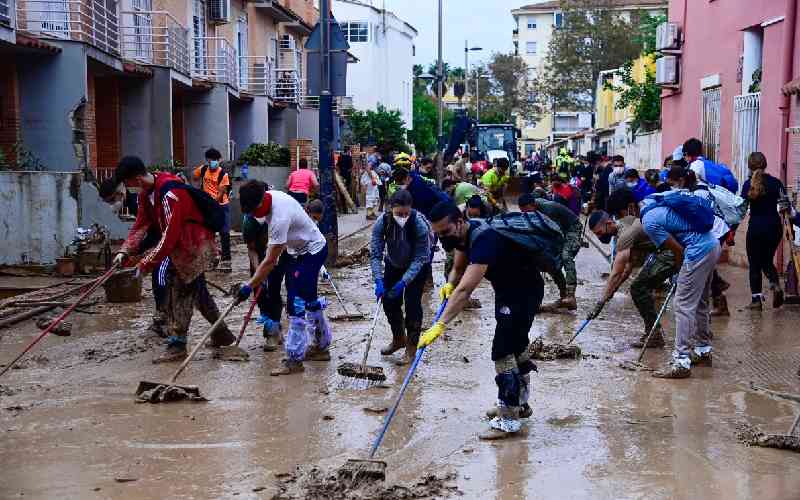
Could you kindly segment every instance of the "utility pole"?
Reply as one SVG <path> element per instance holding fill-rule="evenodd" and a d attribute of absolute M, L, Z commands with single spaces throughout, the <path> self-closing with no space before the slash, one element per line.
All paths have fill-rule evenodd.
<path fill-rule="evenodd" d="M 438 50 L 437 73 L 438 97 L 439 97 L 438 108 L 438 135 L 437 144 L 438 150 L 442 150 L 443 134 L 443 88 L 444 84 L 443 55 L 443 0 L 438 0 Z"/>
<path fill-rule="evenodd" d="M 465 55 L 464 76 L 465 90 L 465 94 L 464 98 L 467 99 L 469 92 L 469 65 L 468 60 L 469 48 L 469 44 L 468 40 L 465 40 Z M 464 110 L 468 117 L 467 106 L 465 103 Z"/>
<path fill-rule="evenodd" d="M 335 262 L 338 256 L 338 225 L 333 166 L 332 161 L 333 121 L 331 83 L 331 25 L 330 0 L 320 0 L 321 68 L 321 90 L 319 100 L 319 153 L 320 193 L 324 206 L 324 214 L 320 224 L 320 229 L 327 241 L 329 246 L 328 263 Z"/>

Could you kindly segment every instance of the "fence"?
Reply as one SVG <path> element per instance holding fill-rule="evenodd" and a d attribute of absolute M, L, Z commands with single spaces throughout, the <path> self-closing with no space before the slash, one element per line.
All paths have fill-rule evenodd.
<path fill-rule="evenodd" d="M 84 42 L 113 55 L 119 55 L 119 29 L 116 4 L 115 0 L 22 0 L 17 6 L 17 23 L 18 29 L 38 36 L 74 40 Z"/>
<path fill-rule="evenodd" d="M 721 90 L 718 86 L 717 88 L 707 89 L 703 91 L 702 102 L 702 139 L 704 156 L 708 159 L 714 161 L 718 161 L 719 157 L 720 141 L 721 98 Z"/>
<path fill-rule="evenodd" d="M 14 5 L 13 0 L 0 0 L 0 25 L 5 25 L 13 28 L 12 16 L 14 11 Z"/>
<path fill-rule="evenodd" d="M 274 91 L 273 82 L 273 61 L 269 58 L 265 56 L 243 56 L 239 58 L 239 76 L 240 90 L 253 95 L 272 96 Z"/>
<path fill-rule="evenodd" d="M 733 151 L 733 165 L 738 179 L 747 179 L 749 172 L 747 166 L 747 161 L 750 154 L 758 149 L 758 139 L 760 115 L 760 92 L 734 96 L 733 137 L 732 143 Z"/>
<path fill-rule="evenodd" d="M 187 75 L 190 73 L 189 55 L 188 30 L 182 25 L 169 12 L 159 11 L 121 11 L 122 23 L 120 32 L 122 56 L 126 59 L 150 65 L 168 67 Z"/>

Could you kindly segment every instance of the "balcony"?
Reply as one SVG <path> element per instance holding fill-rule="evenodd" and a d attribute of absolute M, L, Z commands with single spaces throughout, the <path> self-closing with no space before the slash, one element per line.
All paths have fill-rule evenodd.
<path fill-rule="evenodd" d="M 162 11 L 121 11 L 122 24 L 120 32 L 122 56 L 124 59 L 147 65 L 152 65 L 170 68 L 186 75 L 190 75 L 188 30 L 177 21 L 170 13 Z"/>
<path fill-rule="evenodd" d="M 273 81 L 273 100 L 277 102 L 292 103 L 297 103 L 301 95 L 300 88 L 300 80 L 297 71 L 293 69 L 276 69 Z"/>
<path fill-rule="evenodd" d="M 243 56 L 239 58 L 239 87 L 240 91 L 253 95 L 273 97 L 275 89 L 273 82 L 274 78 L 273 60 L 265 56 Z"/>
<path fill-rule="evenodd" d="M 117 13 L 117 3 L 113 0 L 22 0 L 17 5 L 17 29 L 39 37 L 83 42 L 114 56 L 120 56 L 119 27 Z"/>
<path fill-rule="evenodd" d="M 193 78 L 210 82 L 226 84 L 235 89 L 238 89 L 238 66 L 236 62 L 236 52 L 234 48 L 225 38 L 217 37 L 202 37 L 194 39 L 194 50 L 192 60 L 192 69 L 191 73 Z"/>
<path fill-rule="evenodd" d="M 8 28 L 13 28 L 13 17 L 12 17 L 14 9 L 14 0 L 0 0 L 0 26 L 4 26 Z"/>
<path fill-rule="evenodd" d="M 340 116 L 348 116 L 353 108 L 353 96 L 335 96 L 333 99 L 333 112 Z M 319 109 L 319 96 L 302 95 L 300 103 L 301 107 L 313 109 Z"/>

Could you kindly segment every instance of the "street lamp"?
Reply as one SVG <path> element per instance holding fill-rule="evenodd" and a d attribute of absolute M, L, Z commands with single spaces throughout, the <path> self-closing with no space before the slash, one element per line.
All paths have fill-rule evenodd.
<path fill-rule="evenodd" d="M 469 70 L 469 62 L 468 57 L 470 51 L 483 51 L 482 47 L 469 47 L 469 43 L 465 39 L 465 69 L 464 67 L 465 73 L 465 87 L 467 95 L 464 96 L 467 97 L 469 88 L 468 80 Z"/>
<path fill-rule="evenodd" d="M 480 74 L 476 76 L 476 120 L 477 124 L 480 124 L 480 100 L 479 87 L 479 83 L 482 78 L 488 78 L 491 76 L 487 74 Z"/>

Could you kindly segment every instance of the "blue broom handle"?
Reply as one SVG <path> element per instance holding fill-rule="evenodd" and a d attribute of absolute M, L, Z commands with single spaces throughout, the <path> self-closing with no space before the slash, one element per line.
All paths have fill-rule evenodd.
<path fill-rule="evenodd" d="M 375 441 L 370 452 L 370 459 L 372 459 L 378 448 L 381 444 L 391 422 L 394 417 L 397 410 L 406 390 L 422 358 L 427 346 L 425 346 L 417 349 L 415 357 L 406 375 L 397 398 L 390 412 L 386 418 L 382 429 Z M 441 317 L 447 304 L 447 298 L 441 304 L 438 309 L 434 319 L 435 324 Z"/>

